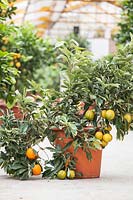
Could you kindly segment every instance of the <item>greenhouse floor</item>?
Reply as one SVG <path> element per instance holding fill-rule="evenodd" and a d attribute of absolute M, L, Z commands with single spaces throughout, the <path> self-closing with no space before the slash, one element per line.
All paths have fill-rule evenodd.
<path fill-rule="evenodd" d="M 91 179 L 69 180 L 42 180 L 41 177 L 34 177 L 27 181 L 23 181 L 15 180 L 11 178 L 4 174 L 4 172 L 0 169 L 0 200 L 99 200 L 133 200 L 133 132 L 129 132 L 131 133 L 127 136 L 126 136 L 124 141 L 122 142 L 114 140 L 109 145 L 103 152 L 102 164 L 101 173 L 101 178 Z"/>

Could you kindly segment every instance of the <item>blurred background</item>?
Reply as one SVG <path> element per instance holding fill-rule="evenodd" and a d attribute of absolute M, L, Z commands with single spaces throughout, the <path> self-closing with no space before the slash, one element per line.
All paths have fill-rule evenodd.
<path fill-rule="evenodd" d="M 111 57 L 116 50 L 117 46 L 124 45 L 131 40 L 130 33 L 133 33 L 133 2 L 129 0 L 4 0 L 2 1 L 7 2 L 8 8 L 7 10 L 0 10 L 0 16 L 4 16 L 6 18 L 6 22 L 0 25 L 0 36 L 1 40 L 0 45 L 2 51 L 5 51 L 17 53 L 11 65 L 17 67 L 21 74 L 17 81 L 16 87 L 20 90 L 30 85 L 26 80 L 33 80 L 44 88 L 53 88 L 59 91 L 60 83 L 60 70 L 58 66 L 58 52 L 55 48 L 56 43 L 63 40 L 69 42 L 73 39 L 79 43 L 79 46 L 84 48 L 93 53 L 95 60 L 105 56 Z"/>
<path fill-rule="evenodd" d="M 118 29 L 117 24 L 120 20 L 121 8 L 120 1 L 114 0 L 53 0 L 17 0 L 15 4 L 17 7 L 16 14 L 13 18 L 14 23 L 17 25 L 21 25 L 28 21 L 34 24 L 38 32 L 38 35 L 44 38 L 48 36 L 52 39 L 53 43 L 58 39 L 64 39 L 67 37 L 72 37 L 72 34 L 75 34 L 79 36 L 78 40 L 85 45 L 86 41 L 90 44 L 88 46 L 94 54 L 96 58 L 106 55 L 115 51 L 115 44 L 112 38 L 115 33 Z"/>

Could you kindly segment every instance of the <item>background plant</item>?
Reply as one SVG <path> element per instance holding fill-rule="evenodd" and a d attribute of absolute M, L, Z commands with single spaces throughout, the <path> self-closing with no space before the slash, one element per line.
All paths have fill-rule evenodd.
<path fill-rule="evenodd" d="M 34 80 L 38 83 L 39 83 L 44 87 L 55 87 L 59 82 L 58 69 L 56 66 L 56 53 L 54 49 L 54 45 L 47 39 L 43 40 L 43 39 L 38 37 L 36 32 L 34 28 L 31 24 L 25 24 L 25 25 L 18 27 L 17 27 L 13 25 L 2 25 L 5 27 L 2 27 L 1 31 L 1 35 L 3 35 L 1 43 L 1 49 L 4 51 L 14 52 L 14 54 L 12 64 L 14 66 L 21 72 L 21 75 L 17 81 L 16 88 L 23 90 L 24 87 L 27 87 L 28 83 L 27 80 Z M 49 67 L 51 72 L 50 74 L 48 71 Z M 45 70 L 46 66 L 48 68 Z"/>
<path fill-rule="evenodd" d="M 15 0 L 1 0 L 0 3 L 0 21 L 4 21 L 8 18 L 11 18 L 12 14 L 15 14 L 16 7 L 14 5 Z"/>
<path fill-rule="evenodd" d="M 90 44 L 86 37 L 80 36 L 79 34 L 71 33 L 67 36 L 66 35 L 66 39 L 65 40 L 68 44 L 69 47 L 69 42 L 70 43 L 72 39 L 76 41 L 79 45 L 81 47 L 85 49 L 88 49 L 89 51 L 90 45 Z"/>
<path fill-rule="evenodd" d="M 19 74 L 18 70 L 15 67 L 11 66 L 10 62 L 12 61 L 12 54 L 7 52 L 4 52 L 0 51 L 0 98 L 5 99 L 8 106 L 12 105 L 14 102 L 14 94 L 16 82 L 17 77 L 18 79 Z"/>
<path fill-rule="evenodd" d="M 5 51 L 7 50 L 3 44 L 3 43 L 6 44 L 8 43 L 8 39 L 5 36 L 5 27 L 7 26 L 5 22 L 7 17 L 11 17 L 11 13 L 12 15 L 16 7 L 14 7 L 8 4 L 13 2 L 4 0 L 2 1 L 0 1 L 0 40 L 0 49 L 1 47 L 0 54 L 0 98 L 6 100 L 8 106 L 12 106 L 10 105 L 13 104 L 14 100 L 14 94 L 16 82 L 16 80 L 19 76 L 19 73 L 16 67 L 12 66 L 11 63 L 13 59 L 12 56 L 13 54 L 10 52 Z M 9 28 L 8 28 L 8 34 L 13 30 Z"/>
<path fill-rule="evenodd" d="M 119 44 L 125 44 L 131 40 L 130 33 L 132 33 L 133 35 L 133 2 L 129 0 L 123 0 L 122 2 L 121 0 L 122 12 L 121 16 L 121 20 L 118 24 L 118 26 L 120 29 L 116 36 L 115 37 L 116 42 Z"/>

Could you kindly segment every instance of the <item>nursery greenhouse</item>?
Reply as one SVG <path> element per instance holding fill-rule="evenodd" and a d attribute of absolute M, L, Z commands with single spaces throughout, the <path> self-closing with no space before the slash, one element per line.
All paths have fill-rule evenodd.
<path fill-rule="evenodd" d="M 95 200 L 99 199 L 106 200 L 132 200 L 133 182 L 133 161 L 132 156 L 133 150 L 132 146 L 133 142 L 133 0 L 0 0 L 0 192 L 0 200 L 42 200 L 43 198 L 47 200 Z"/>

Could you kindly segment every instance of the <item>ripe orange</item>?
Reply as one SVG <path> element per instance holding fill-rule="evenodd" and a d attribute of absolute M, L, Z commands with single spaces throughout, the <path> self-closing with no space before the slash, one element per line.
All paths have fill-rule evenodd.
<path fill-rule="evenodd" d="M 130 113 L 128 113 L 124 115 L 124 119 L 129 123 L 131 123 L 132 119 L 132 117 Z"/>
<path fill-rule="evenodd" d="M 101 113 L 102 118 L 106 118 L 106 110 L 102 110 Z"/>
<path fill-rule="evenodd" d="M 103 148 L 108 145 L 108 143 L 103 140 L 102 141 L 101 145 Z"/>
<path fill-rule="evenodd" d="M 35 164 L 33 168 L 32 169 L 32 174 L 35 175 L 40 175 L 42 170 L 41 166 L 39 165 L 41 164 Z"/>
<path fill-rule="evenodd" d="M 115 112 L 112 110 L 107 110 L 106 113 L 105 118 L 110 121 L 114 119 L 115 117 Z"/>
<path fill-rule="evenodd" d="M 17 68 L 20 68 L 21 67 L 21 63 L 19 62 L 17 62 L 16 65 Z"/>
<path fill-rule="evenodd" d="M 31 160 L 35 160 L 37 158 L 37 154 L 33 148 L 28 148 L 26 151 L 26 157 Z"/>
<path fill-rule="evenodd" d="M 75 171 L 73 170 L 68 171 L 70 172 L 69 176 L 67 177 L 70 179 L 74 179 L 75 177 Z"/>
<path fill-rule="evenodd" d="M 103 136 L 103 133 L 101 131 L 97 131 L 95 134 L 95 137 L 100 140 L 102 140 Z"/>
<path fill-rule="evenodd" d="M 63 180 L 64 179 L 66 178 L 66 171 L 64 170 L 60 170 L 57 174 L 57 176 L 58 178 Z"/>
<path fill-rule="evenodd" d="M 87 119 L 91 121 L 93 120 L 95 115 L 93 110 L 87 110 L 85 114 L 86 119 Z"/>
<path fill-rule="evenodd" d="M 103 140 L 108 143 L 109 142 L 113 139 L 111 138 L 113 138 L 111 134 L 107 133 L 103 135 Z"/>

